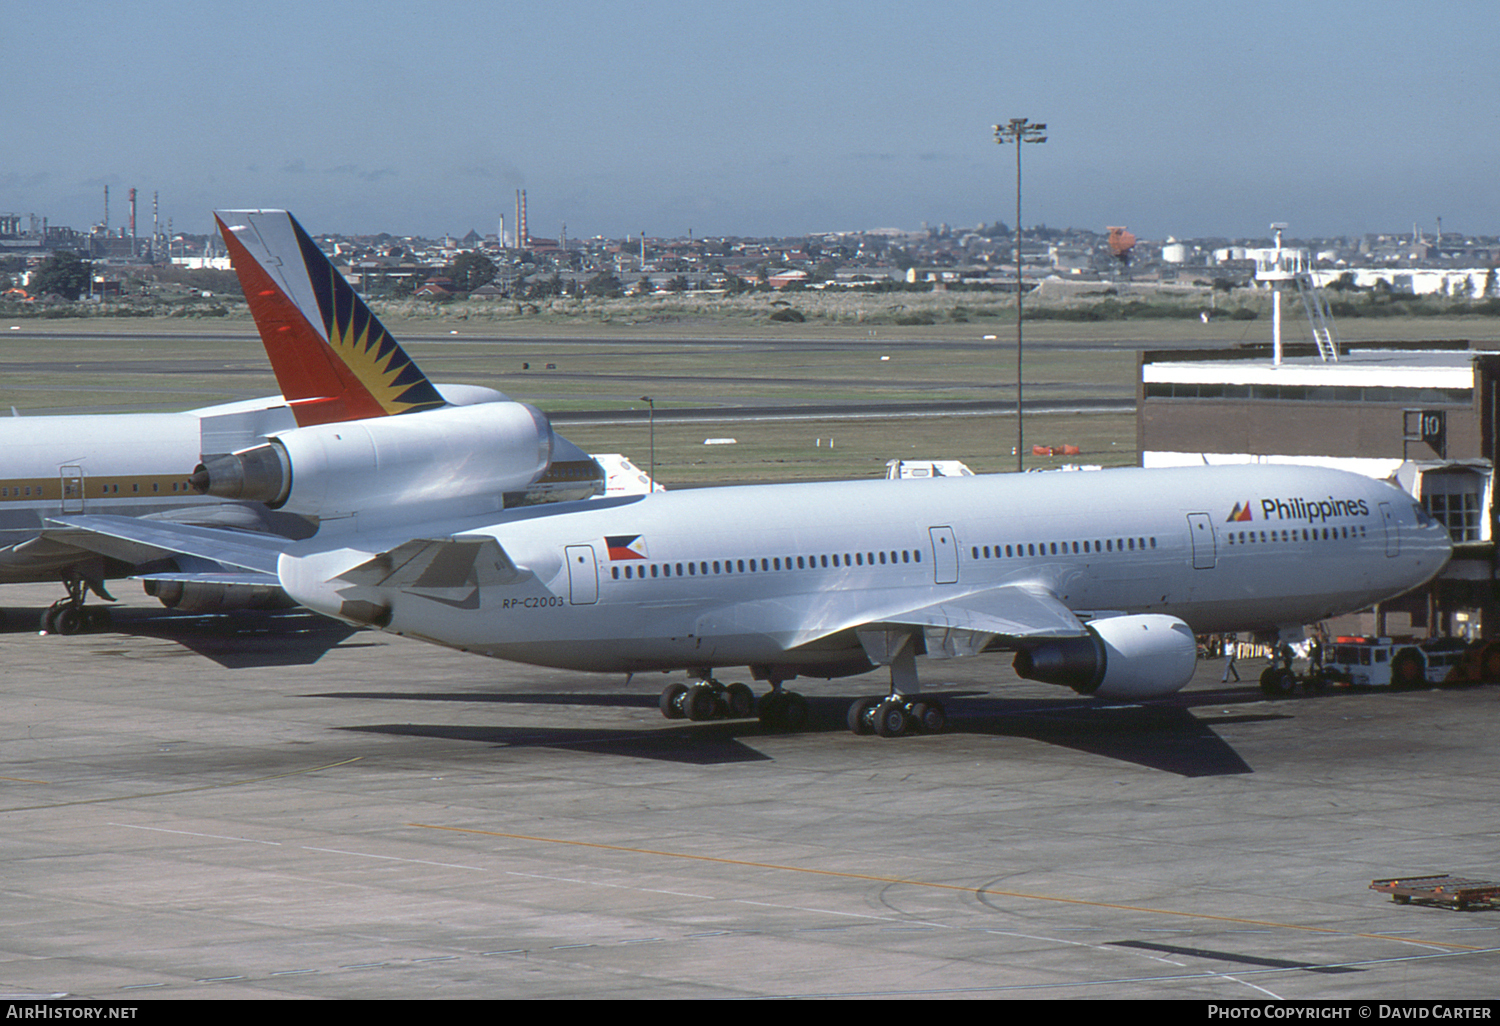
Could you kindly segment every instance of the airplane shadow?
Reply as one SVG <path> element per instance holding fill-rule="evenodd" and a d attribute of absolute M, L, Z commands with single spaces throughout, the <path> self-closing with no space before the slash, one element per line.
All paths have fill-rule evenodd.
<path fill-rule="evenodd" d="M 119 633 L 171 640 L 227 669 L 311 665 L 334 647 L 360 647 L 360 643 L 349 644 L 348 639 L 364 630 L 302 610 L 294 609 L 277 611 L 239 611 L 234 613 L 157 615 L 117 624 L 113 629 Z"/>
<path fill-rule="evenodd" d="M 1191 778 L 1252 773 L 1253 769 L 1214 731 L 1213 726 L 1185 707 L 1171 704 L 1127 705 L 1111 706 L 1063 699 L 1054 704 L 1003 700 L 981 701 L 965 705 L 957 731 L 1001 737 L 1025 738 Z M 1218 717 L 1212 723 L 1247 722 L 1285 718 L 1282 714 Z"/>
<path fill-rule="evenodd" d="M 764 733 L 754 721 L 725 721 L 674 728 L 643 730 L 616 730 L 561 727 L 526 727 L 394 724 L 339 728 L 356 732 L 473 742 L 509 749 L 544 748 L 563 749 L 593 754 L 633 757 L 694 765 L 711 765 L 772 761 L 770 757 L 742 742 L 739 735 Z"/>
<path fill-rule="evenodd" d="M 363 630 L 299 609 L 265 611 L 249 610 L 210 614 L 196 614 L 128 607 L 112 607 L 109 624 L 90 634 L 152 638 L 174 642 L 228 669 L 239 669 L 313 664 L 335 646 L 351 647 L 346 640 Z M 43 610 L 5 609 L 5 631 L 30 633 L 38 630 Z"/>
<path fill-rule="evenodd" d="M 1213 724 L 1270 721 L 1286 718 L 1284 713 L 1251 713 L 1215 716 L 1206 722 L 1190 706 L 1224 706 L 1258 699 L 1258 693 L 1199 693 L 1168 704 L 1104 706 L 1084 699 L 1030 700 L 991 698 L 988 691 L 936 690 L 950 712 L 948 734 L 1023 738 L 1187 777 L 1204 777 L 1249 773 L 1254 771 L 1213 729 Z M 596 729 L 580 727 L 492 726 L 389 724 L 342 728 L 353 731 L 476 742 L 507 748 L 551 748 L 706 765 L 770 760 L 752 745 L 769 732 L 754 719 L 698 723 L 676 722 L 649 729 Z M 370 701 L 375 700 L 633 708 L 654 708 L 657 696 L 634 693 L 483 692 L 479 693 L 337 692 L 306 696 Z M 853 697 L 807 696 L 810 720 L 802 733 L 847 733 L 846 714 Z M 901 745 L 906 739 L 871 739 L 870 745 Z"/>

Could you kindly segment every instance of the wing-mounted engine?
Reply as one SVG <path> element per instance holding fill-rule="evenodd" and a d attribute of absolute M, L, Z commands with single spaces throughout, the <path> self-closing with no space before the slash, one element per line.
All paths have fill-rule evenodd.
<path fill-rule="evenodd" d="M 530 493 L 546 476 L 553 457 L 554 437 L 548 418 L 533 406 L 517 402 L 494 402 L 401 415 L 308 426 L 274 433 L 266 444 L 225 455 L 206 456 L 189 481 L 198 493 L 263 502 L 277 509 L 324 518 L 376 511 L 386 515 L 406 507 L 439 504 L 454 516 L 500 508 L 506 495 Z M 601 475 L 581 476 L 573 484 L 579 495 L 550 494 L 550 498 L 593 495 Z"/>
<path fill-rule="evenodd" d="M 148 579 L 144 583 L 145 593 L 156 598 L 167 608 L 190 613 L 215 613 L 242 610 L 267 610 L 291 608 L 295 604 L 280 587 L 272 585 L 245 585 L 217 582 L 199 582 Z"/>
<path fill-rule="evenodd" d="M 1197 641 L 1188 625 L 1177 618 L 1159 614 L 1141 614 L 1098 619 L 1086 624 L 1087 636 L 1052 640 L 1019 651 L 1013 663 L 1017 673 L 1024 678 L 1067 686 L 1091 697 L 1128 700 L 1164 697 L 1178 691 L 1191 679 L 1197 660 Z"/>

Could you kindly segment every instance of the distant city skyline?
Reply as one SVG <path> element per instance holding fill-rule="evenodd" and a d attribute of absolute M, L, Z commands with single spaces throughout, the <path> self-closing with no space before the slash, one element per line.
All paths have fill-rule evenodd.
<path fill-rule="evenodd" d="M 492 234 L 501 215 L 513 232 L 514 189 L 526 188 L 533 235 L 581 237 L 790 236 L 946 222 L 963 227 L 1014 219 L 1014 159 L 994 143 L 990 125 L 1018 116 L 1048 123 L 1048 143 L 1027 148 L 1024 222 L 1062 228 L 1126 224 L 1142 239 L 1264 236 L 1271 221 L 1286 221 L 1294 238 L 1411 231 L 1500 234 L 1500 137 L 1490 72 L 1500 33 L 1488 4 L 1464 0 L 1425 5 L 1272 0 L 1243 8 L 1172 2 L 1001 4 L 959 0 L 918 5 L 877 0 L 764 0 L 737 5 L 612 0 L 260 3 L 253 12 L 224 0 L 32 4 L 6 3 L 7 154 L 0 164 L 0 212 L 37 213 L 84 231 L 103 217 L 102 186 L 111 186 L 111 225 L 124 225 L 127 189 L 139 188 L 137 234 L 149 234 L 152 192 L 178 232 L 208 233 L 213 207 L 288 207 L 313 233 Z"/>

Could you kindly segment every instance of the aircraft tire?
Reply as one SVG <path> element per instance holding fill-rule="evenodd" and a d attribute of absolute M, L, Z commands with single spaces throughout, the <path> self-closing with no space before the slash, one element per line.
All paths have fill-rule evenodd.
<path fill-rule="evenodd" d="M 64 636 L 78 634 L 84 627 L 84 618 L 82 612 L 79 608 L 69 605 L 58 609 L 53 620 L 55 632 Z"/>
<path fill-rule="evenodd" d="M 1271 667 L 1262 672 L 1260 679 L 1260 687 L 1264 695 L 1269 698 L 1276 699 L 1288 697 L 1292 694 L 1295 687 L 1296 679 L 1292 673 L 1277 667 Z"/>
<path fill-rule="evenodd" d="M 785 692 L 772 691 L 758 701 L 758 717 L 762 726 L 772 730 L 780 728 L 782 710 L 785 705 Z"/>
<path fill-rule="evenodd" d="M 777 731 L 791 732 L 803 729 L 808 721 L 809 711 L 806 701 L 801 695 L 793 692 L 775 691 L 760 699 L 758 713 L 760 722 L 765 729 Z"/>
<path fill-rule="evenodd" d="M 903 702 L 897 699 L 885 699 L 875 708 L 874 716 L 876 733 L 882 737 L 895 737 L 907 733 L 911 724 L 911 718 Z"/>
<path fill-rule="evenodd" d="M 809 707 L 804 697 L 797 693 L 788 692 L 785 707 L 781 715 L 781 729 L 793 732 L 802 730 L 806 727 L 809 717 Z"/>
<path fill-rule="evenodd" d="M 756 705 L 753 691 L 746 684 L 739 682 L 728 684 L 725 690 L 725 697 L 729 716 L 735 718 L 750 718 L 755 715 Z"/>
<path fill-rule="evenodd" d="M 938 699 L 929 699 L 914 703 L 911 710 L 911 719 L 914 727 L 925 733 L 941 733 L 946 727 L 947 721 L 945 708 Z"/>
<path fill-rule="evenodd" d="M 855 700 L 850 706 L 846 718 L 848 727 L 854 734 L 863 736 L 874 734 L 874 726 L 871 720 L 870 713 L 880 700 L 873 697 L 866 697 Z"/>
<path fill-rule="evenodd" d="M 717 702 L 713 687 L 705 682 L 687 688 L 686 695 L 681 704 L 688 719 L 695 721 L 703 721 L 713 719 L 717 710 Z"/>
<path fill-rule="evenodd" d="M 1390 669 L 1392 688 L 1398 690 L 1412 690 L 1426 685 L 1425 671 L 1421 655 L 1414 650 L 1406 649 L 1397 653 L 1391 662 Z"/>
<path fill-rule="evenodd" d="M 686 686 L 680 683 L 675 683 L 666 687 L 662 692 L 659 699 L 659 708 L 663 716 L 668 719 L 684 719 L 685 714 L 681 705 L 681 700 L 688 690 Z"/>

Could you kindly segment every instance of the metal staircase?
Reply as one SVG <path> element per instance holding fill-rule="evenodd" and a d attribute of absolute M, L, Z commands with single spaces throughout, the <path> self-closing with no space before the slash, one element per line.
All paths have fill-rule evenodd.
<path fill-rule="evenodd" d="M 1326 362 L 1338 362 L 1338 341 L 1328 301 L 1324 292 L 1317 284 L 1310 271 L 1305 270 L 1294 276 L 1294 283 L 1308 319 L 1321 359 Z"/>

